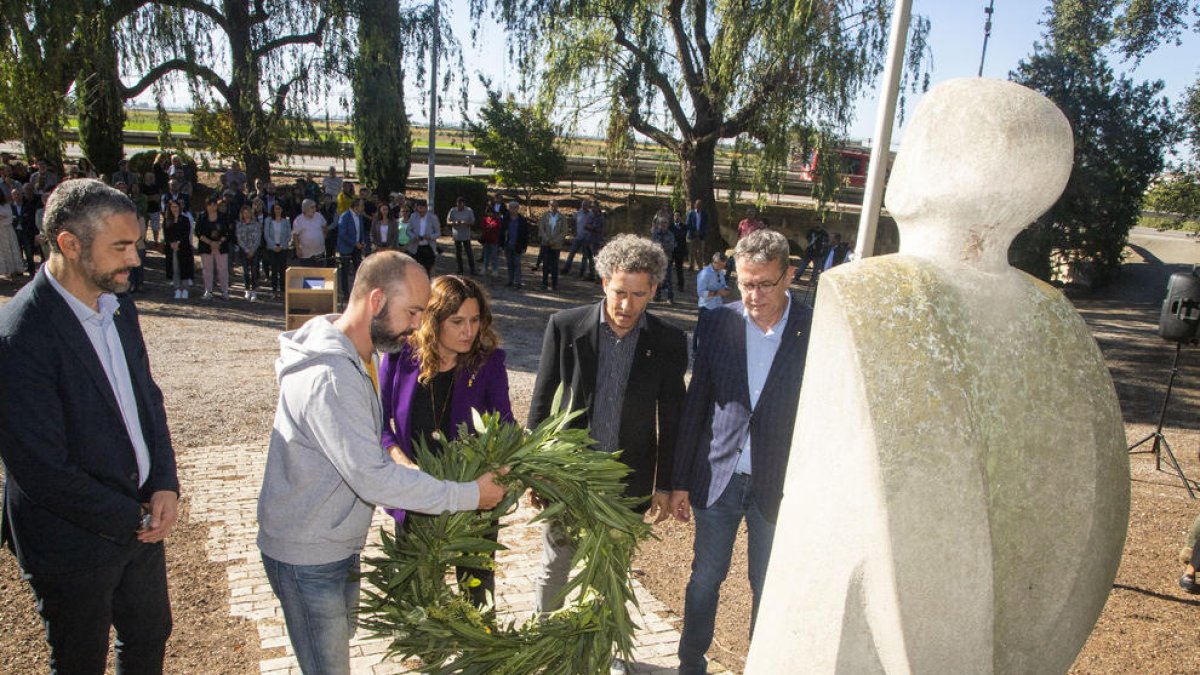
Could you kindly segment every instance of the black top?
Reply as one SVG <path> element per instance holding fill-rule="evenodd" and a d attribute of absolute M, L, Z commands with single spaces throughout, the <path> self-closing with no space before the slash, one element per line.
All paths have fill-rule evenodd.
<path fill-rule="evenodd" d="M 418 383 L 410 411 L 413 448 L 417 446 L 422 438 L 433 454 L 438 454 L 441 449 L 439 444 L 432 439 L 433 431 L 440 431 L 445 438 L 449 438 L 450 426 L 449 420 L 452 403 L 454 378 L 457 368 L 437 373 L 428 384 Z"/>
<path fill-rule="evenodd" d="M 219 213 L 213 221 L 208 216 L 207 211 L 201 211 L 195 218 L 195 232 L 199 243 L 198 252 L 202 255 L 213 253 L 228 254 L 230 241 L 234 235 L 232 225 L 226 215 Z M 199 238 L 205 237 L 211 240 L 220 240 L 219 250 L 215 252 L 211 250 L 211 246 Z"/>

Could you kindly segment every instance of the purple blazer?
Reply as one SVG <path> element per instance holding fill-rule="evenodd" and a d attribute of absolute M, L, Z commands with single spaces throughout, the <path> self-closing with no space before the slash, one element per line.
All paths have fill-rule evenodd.
<path fill-rule="evenodd" d="M 451 440 L 457 438 L 459 423 L 471 423 L 471 410 L 476 409 L 482 413 L 497 412 L 505 422 L 515 422 L 510 401 L 504 351 L 496 348 L 478 369 L 472 372 L 461 370 L 455 376 L 449 419 L 451 426 L 449 436 Z M 400 352 L 385 355 L 378 372 L 384 418 L 380 444 L 384 450 L 396 444 L 410 458 L 414 455 L 409 411 L 412 399 L 418 387 L 419 366 L 410 347 L 406 345 Z M 403 511 L 398 509 L 385 510 L 398 520 L 403 520 Z"/>

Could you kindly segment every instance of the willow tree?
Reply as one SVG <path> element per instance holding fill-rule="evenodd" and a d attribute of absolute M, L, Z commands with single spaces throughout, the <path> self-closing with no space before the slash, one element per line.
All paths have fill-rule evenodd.
<path fill-rule="evenodd" d="M 358 49 L 351 68 L 353 104 L 352 125 L 354 134 L 356 163 L 362 181 L 383 194 L 403 192 L 409 174 L 412 142 L 410 125 L 404 102 L 403 37 L 405 33 L 398 3 L 393 0 L 358 0 Z"/>
<path fill-rule="evenodd" d="M 130 66 L 145 74 L 123 92 L 127 98 L 138 95 L 170 73 L 182 72 L 194 82 L 194 108 L 202 124 L 226 132 L 234 141 L 231 154 L 240 159 L 249 178 L 270 178 L 270 161 L 279 154 L 292 152 L 295 139 L 317 134 L 309 122 L 307 104 L 316 104 L 320 75 L 326 72 L 326 55 L 321 49 L 331 19 L 344 3 L 321 0 L 157 0 L 130 17 L 122 29 L 144 35 L 160 49 L 143 52 Z M 156 57 L 164 52 L 172 56 L 162 61 Z"/>
<path fill-rule="evenodd" d="M 75 88 L 78 113 L 80 147 L 99 173 L 110 173 L 117 170 L 117 164 L 124 154 L 125 95 L 120 76 L 119 36 L 114 33 L 122 15 L 133 11 L 139 3 L 108 4 L 92 2 L 93 8 L 77 18 L 77 65 Z M 127 36 L 137 41 L 138 36 Z"/>
<path fill-rule="evenodd" d="M 494 0 L 496 13 L 518 39 L 513 45 L 524 74 L 537 77 L 544 102 L 593 101 L 609 107 L 608 136 L 610 148 L 627 143 L 633 130 L 669 151 L 678 159 L 679 175 L 687 199 L 714 203 L 714 169 L 719 143 L 736 139 L 753 147 L 760 169 L 784 167 L 798 138 L 808 137 L 814 129 L 830 135 L 845 129 L 851 120 L 854 102 L 880 71 L 886 44 L 887 0 L 594 0 Z M 920 18 L 914 22 L 913 53 L 923 53 L 928 24 Z M 476 16 L 483 16 L 485 0 L 474 0 Z"/>

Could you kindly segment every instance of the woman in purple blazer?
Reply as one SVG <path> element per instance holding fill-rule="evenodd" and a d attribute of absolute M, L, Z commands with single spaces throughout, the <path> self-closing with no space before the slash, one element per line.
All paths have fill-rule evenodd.
<path fill-rule="evenodd" d="M 493 327 L 488 295 L 482 286 L 470 278 L 445 274 L 432 281 L 431 296 L 420 326 L 408 339 L 401 351 L 386 355 L 378 371 L 384 415 L 381 445 L 397 463 L 414 466 L 415 444 L 421 438 L 434 453 L 442 451 L 439 439 L 457 439 L 459 424 L 471 422 L 471 410 L 499 413 L 503 421 L 513 422 L 504 351 L 498 347 L 500 339 Z M 495 586 L 492 571 L 460 568 L 458 572 L 460 580 L 469 575 L 482 582 L 470 590 L 473 602 L 482 606 Z M 403 511 L 388 510 L 399 522 L 403 521 Z"/>

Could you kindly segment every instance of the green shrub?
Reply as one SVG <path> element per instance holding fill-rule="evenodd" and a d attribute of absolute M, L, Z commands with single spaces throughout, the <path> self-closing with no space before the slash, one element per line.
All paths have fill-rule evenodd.
<path fill-rule="evenodd" d="M 460 197 L 464 198 L 466 205 L 474 211 L 478 223 L 487 207 L 488 195 L 488 185 L 483 178 L 457 176 L 447 176 L 435 178 L 437 207 L 439 219 L 444 220 L 450 209 L 454 207 L 456 200 Z"/>
<path fill-rule="evenodd" d="M 148 171 L 152 171 L 154 160 L 160 153 L 167 152 L 173 154 L 179 154 L 186 165 L 196 166 L 194 159 L 186 153 L 178 151 L 156 150 L 151 149 L 135 153 L 129 157 L 129 170 L 139 176 L 139 177 Z"/>

